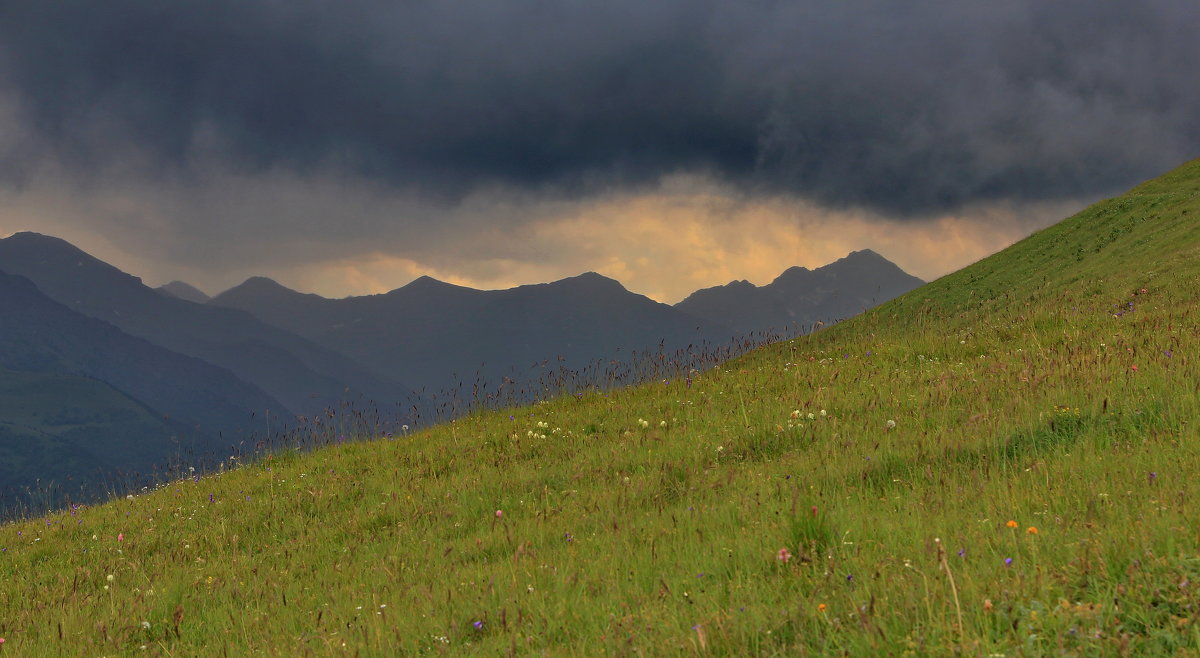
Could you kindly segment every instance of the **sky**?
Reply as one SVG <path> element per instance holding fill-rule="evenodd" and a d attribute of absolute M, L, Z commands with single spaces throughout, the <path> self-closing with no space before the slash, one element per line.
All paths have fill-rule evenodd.
<path fill-rule="evenodd" d="M 155 286 L 179 278 L 214 294 L 256 274 L 329 297 L 385 292 L 422 275 L 480 288 L 503 288 L 595 271 L 618 279 L 629 289 L 672 304 L 694 290 L 741 278 L 763 285 L 791 265 L 816 267 L 868 247 L 927 281 L 969 264 L 1092 203 L 1200 155 L 1200 90 L 1193 67 L 1200 59 L 1200 9 L 1193 0 L 963 0 L 721 1 L 437 0 L 214 0 L 198 3 L 127 0 L 0 1 L 0 236 L 27 229 L 61 237 Z"/>

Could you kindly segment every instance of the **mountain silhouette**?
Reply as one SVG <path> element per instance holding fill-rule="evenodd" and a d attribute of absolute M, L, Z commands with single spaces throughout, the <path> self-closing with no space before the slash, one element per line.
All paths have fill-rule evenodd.
<path fill-rule="evenodd" d="M 630 360 L 633 352 L 670 351 L 704 343 L 723 344 L 731 337 L 727 327 L 704 321 L 627 290 L 615 280 L 591 272 L 552 283 L 522 286 L 506 290 L 483 291 L 446 283 L 426 276 L 385 294 L 331 300 L 294 291 L 259 276 L 216 296 L 210 304 L 242 309 L 278 326 L 433 391 L 476 386 L 480 381 L 496 386 L 506 378 L 525 387 L 554 370 L 580 370 L 599 360 Z"/>
<path fill-rule="evenodd" d="M 267 409 L 283 410 L 282 404 L 224 369 L 195 358 L 173 352 L 127 334 L 107 322 L 82 315 L 43 295 L 29 279 L 0 271 L 0 396 L 0 490 L 9 490 L 52 480 L 99 486 L 99 478 L 121 472 L 148 472 L 170 460 L 191 457 L 194 463 L 221 455 L 233 442 L 259 428 L 252 416 Z"/>
<path fill-rule="evenodd" d="M 89 255 L 60 239 L 33 233 L 19 233 L 0 241 L 0 270 L 26 277 L 49 297 L 82 314 L 109 322 L 123 331 L 176 352 L 198 358 L 224 368 L 278 400 L 282 407 L 271 411 L 278 414 L 292 413 L 313 416 L 349 401 L 374 401 L 383 406 L 405 409 L 418 401 L 412 391 L 395 380 L 371 371 L 346 356 L 264 322 L 247 313 L 230 308 L 198 304 L 154 291 L 132 276 Z"/>
<path fill-rule="evenodd" d="M 784 333 L 808 332 L 819 322 L 827 323 L 847 318 L 922 285 L 923 281 L 906 273 L 897 266 L 873 251 L 864 249 L 815 270 L 799 267 L 790 267 L 769 284 L 760 287 L 743 280 L 720 286 L 699 290 L 677 304 L 675 308 L 711 322 L 725 324 L 737 332 L 746 333 L 772 330 Z"/>

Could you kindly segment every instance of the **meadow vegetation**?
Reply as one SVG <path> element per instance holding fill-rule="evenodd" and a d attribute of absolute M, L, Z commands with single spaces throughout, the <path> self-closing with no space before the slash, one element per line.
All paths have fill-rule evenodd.
<path fill-rule="evenodd" d="M 715 368 L 618 390 L 566 395 L 528 407 L 481 411 L 423 431 L 228 464 L 224 472 L 175 481 L 152 492 L 0 527 L 0 652 L 15 655 L 662 655 L 1200 655 L 1200 306 L 1200 160 L 1072 217 L 968 268 L 816 334 L 766 346 Z"/>

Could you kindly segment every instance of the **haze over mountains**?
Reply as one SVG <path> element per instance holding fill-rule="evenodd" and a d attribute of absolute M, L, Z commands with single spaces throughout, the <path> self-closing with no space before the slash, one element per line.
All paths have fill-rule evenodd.
<path fill-rule="evenodd" d="M 284 408 L 276 400 L 221 367 L 171 351 L 125 333 L 106 322 L 76 312 L 42 294 L 33 283 L 23 277 L 0 273 L 0 385 L 0 493 L 13 487 L 35 486 L 37 480 L 85 480 L 90 476 L 147 470 L 183 455 L 207 456 L 226 448 L 223 440 L 236 441 L 252 432 L 253 413 Z"/>
<path fill-rule="evenodd" d="M 5 410 L 0 423 L 0 488 L 24 487 L 41 478 L 85 480 L 99 472 L 143 469 L 181 455 L 217 454 L 229 445 L 290 421 L 346 412 L 347 406 L 379 408 L 381 420 L 415 425 L 462 411 L 472 399 L 523 401 L 542 393 L 547 381 L 574 372 L 567 386 L 598 382 L 637 361 L 677 354 L 676 362 L 732 346 L 735 337 L 752 332 L 802 333 L 816 322 L 842 319 L 921 284 L 878 255 L 864 250 L 814 271 L 793 267 L 767 286 L 757 287 L 744 281 L 699 291 L 673 307 L 626 290 L 619 282 L 591 272 L 554 282 L 493 291 L 475 290 L 423 277 L 386 294 L 334 299 L 293 291 L 267 278 L 255 277 L 212 298 L 180 281 L 155 289 L 55 237 L 20 232 L 0 242 L 0 409 Z"/>
<path fill-rule="evenodd" d="M 234 309 L 198 304 L 162 294 L 144 285 L 140 280 L 94 258 L 62 240 L 33 233 L 20 233 L 0 241 L 0 270 L 31 279 L 44 294 L 78 312 L 110 323 L 123 331 L 179 353 L 196 357 L 230 370 L 241 379 L 262 389 L 284 405 L 272 411 L 281 415 L 313 415 L 346 399 L 403 400 L 414 398 L 411 391 L 394 380 L 380 378 L 348 358 Z"/>
<path fill-rule="evenodd" d="M 267 279 L 256 278 L 216 296 L 210 304 L 238 308 L 386 372 L 434 391 L 455 386 L 464 378 L 469 386 L 479 378 L 497 383 L 504 376 L 519 385 L 529 385 L 549 368 L 583 369 L 595 360 L 627 359 L 632 351 L 661 350 L 668 352 L 693 346 L 726 344 L 732 333 L 725 327 L 683 313 L 625 289 L 616 281 L 591 272 L 551 283 L 522 286 L 506 290 L 484 291 L 457 286 L 424 276 L 387 294 L 333 300 L 297 293 Z"/>

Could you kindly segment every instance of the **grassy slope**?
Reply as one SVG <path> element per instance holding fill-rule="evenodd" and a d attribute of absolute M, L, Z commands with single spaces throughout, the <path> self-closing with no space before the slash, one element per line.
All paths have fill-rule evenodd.
<path fill-rule="evenodd" d="M 999 254 L 818 335 L 768 347 L 696 378 L 562 400 L 510 412 L 480 414 L 415 435 L 283 456 L 107 505 L 0 528 L 0 634 L 15 653 L 204 655 L 257 653 L 265 655 L 390 655 L 394 653 L 643 654 L 706 652 L 722 654 L 873 653 L 1158 653 L 1200 650 L 1200 534 L 1194 524 L 1200 492 L 1200 362 L 1200 160 L 1056 225 Z M 776 558 L 782 546 L 794 556 L 785 565 Z"/>

